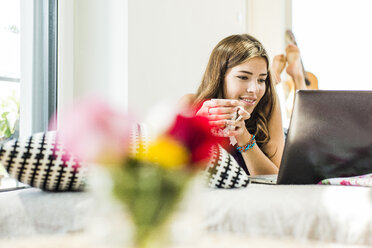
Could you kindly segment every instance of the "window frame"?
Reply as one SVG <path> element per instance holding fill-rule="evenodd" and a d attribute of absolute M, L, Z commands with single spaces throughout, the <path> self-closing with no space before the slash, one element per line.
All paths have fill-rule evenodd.
<path fill-rule="evenodd" d="M 23 136 L 48 130 L 48 125 L 57 108 L 58 97 L 58 72 L 58 54 L 57 50 L 58 46 L 58 0 L 29 1 L 21 0 L 21 75 L 20 106 L 20 135 Z"/>

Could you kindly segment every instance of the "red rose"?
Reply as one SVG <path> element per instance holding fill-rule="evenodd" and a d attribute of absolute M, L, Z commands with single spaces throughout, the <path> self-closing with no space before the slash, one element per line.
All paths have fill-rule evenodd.
<path fill-rule="evenodd" d="M 210 154 L 211 147 L 219 141 L 219 139 L 211 134 L 211 127 L 209 123 L 207 118 L 198 116 L 190 117 L 186 117 L 181 115 L 177 115 L 174 124 L 169 128 L 168 134 L 183 144 L 191 153 L 191 163 L 196 163 L 209 158 Z"/>

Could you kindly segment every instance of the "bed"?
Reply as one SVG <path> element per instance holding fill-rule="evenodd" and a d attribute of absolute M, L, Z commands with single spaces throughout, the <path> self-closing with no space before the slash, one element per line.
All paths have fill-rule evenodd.
<path fill-rule="evenodd" d="M 171 226 L 172 239 L 175 244 L 188 244 L 193 241 L 201 246 L 212 243 L 217 239 L 222 239 L 215 245 L 220 245 L 229 240 L 238 244 L 244 240 L 258 244 L 260 240 L 266 240 L 269 248 L 275 241 L 285 247 L 296 247 L 295 244 L 302 244 L 304 248 L 311 244 L 320 244 L 326 247 L 331 244 L 335 244 L 340 247 L 367 246 L 372 246 L 372 189 L 367 187 L 340 186 L 322 185 L 275 185 L 249 184 L 246 188 L 238 189 L 208 189 L 199 185 L 192 188 L 179 210 Z M 89 237 L 93 237 L 104 242 L 113 242 L 115 236 L 128 240 L 130 231 L 129 222 L 127 218 L 112 200 L 97 198 L 92 192 L 49 193 L 33 188 L 24 189 L 0 193 L 0 244 L 10 242 L 22 244 L 22 240 L 38 240 L 51 244 L 53 239 L 59 242 L 67 242 L 71 238 L 77 242 L 92 242 Z"/>

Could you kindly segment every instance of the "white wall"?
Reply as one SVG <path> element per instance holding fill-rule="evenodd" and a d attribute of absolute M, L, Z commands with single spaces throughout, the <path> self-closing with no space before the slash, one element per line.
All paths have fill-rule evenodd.
<path fill-rule="evenodd" d="M 129 107 L 144 115 L 152 105 L 162 99 L 167 98 L 175 101 L 185 94 L 195 92 L 200 81 L 211 51 L 218 41 L 231 34 L 242 33 L 246 32 L 246 0 L 159 0 L 155 1 L 149 0 L 129 0 Z"/>
<path fill-rule="evenodd" d="M 98 92 L 114 103 L 127 105 L 125 100 L 127 93 L 127 44 L 127 30 L 126 1 L 120 0 L 79 0 L 74 2 L 74 58 L 75 68 L 74 72 L 75 90 L 74 95 L 79 96 L 89 91 Z"/>
<path fill-rule="evenodd" d="M 250 32 L 262 41 L 270 53 L 278 53 L 284 46 L 284 31 L 287 24 L 286 13 L 288 0 L 124 0 L 65 0 L 59 2 L 60 19 L 59 30 L 59 92 L 60 110 L 77 98 L 90 92 L 97 92 L 118 106 L 134 110 L 140 117 L 145 116 L 151 106 L 164 99 L 169 98 L 175 101 L 185 94 L 195 92 L 199 84 L 211 51 L 218 41 L 229 35 Z"/>
<path fill-rule="evenodd" d="M 98 94 L 119 108 L 126 110 L 128 103 L 128 25 L 127 0 L 64 0 L 59 2 L 59 59 L 58 63 L 59 69 L 59 112 L 63 111 L 65 107 L 72 104 L 75 99 L 88 94 Z"/>
<path fill-rule="evenodd" d="M 291 0 L 248 0 L 247 9 L 247 31 L 261 41 L 267 50 L 271 59 L 276 55 L 284 52 L 285 46 L 285 30 L 291 28 Z"/>

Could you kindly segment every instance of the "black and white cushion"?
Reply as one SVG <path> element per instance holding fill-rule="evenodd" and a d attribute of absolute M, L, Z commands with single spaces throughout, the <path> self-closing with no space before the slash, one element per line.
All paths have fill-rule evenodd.
<path fill-rule="evenodd" d="M 75 159 L 73 155 L 69 153 L 64 149 L 63 144 L 57 141 L 57 132 L 53 131 L 37 133 L 29 137 L 10 140 L 0 145 L 0 162 L 8 172 L 10 176 L 27 185 L 49 191 L 80 191 L 85 188 L 88 168 L 86 164 Z M 133 125 L 130 140 L 130 153 L 133 155 L 146 151 L 151 137 L 147 125 L 142 123 Z"/>
<path fill-rule="evenodd" d="M 10 175 L 23 183 L 49 191 L 82 191 L 86 182 L 87 166 L 76 159 L 64 149 L 63 145 L 56 141 L 56 131 L 48 131 L 50 132 L 37 133 L 29 137 L 11 140 L 4 143 L 0 146 L 0 162 L 6 169 Z"/>
<path fill-rule="evenodd" d="M 63 145 L 56 140 L 57 133 L 54 130 L 49 132 L 37 133 L 29 137 L 11 140 L 0 145 L 0 162 L 6 169 L 10 175 L 21 182 L 37 188 L 49 191 L 81 191 L 85 188 L 88 168 L 86 164 L 80 162 L 76 159 L 64 149 Z M 208 186 L 212 188 L 238 188 L 245 187 L 249 184 L 249 179 L 245 172 L 238 164 L 232 155 L 228 153 L 225 149 L 218 145 L 213 147 L 211 159 L 203 173 L 206 178 Z M 151 137 L 149 129 L 147 125 L 141 123 L 133 126 L 130 141 L 130 153 L 133 155 L 146 151 Z"/>
<path fill-rule="evenodd" d="M 212 155 L 207 167 L 204 172 L 204 174 L 207 179 L 207 183 L 209 187 L 214 188 L 223 188 L 228 189 L 245 187 L 249 184 L 249 180 L 248 176 L 245 172 L 239 165 L 236 161 L 235 158 L 222 147 L 219 145 L 213 147 L 212 151 Z"/>

